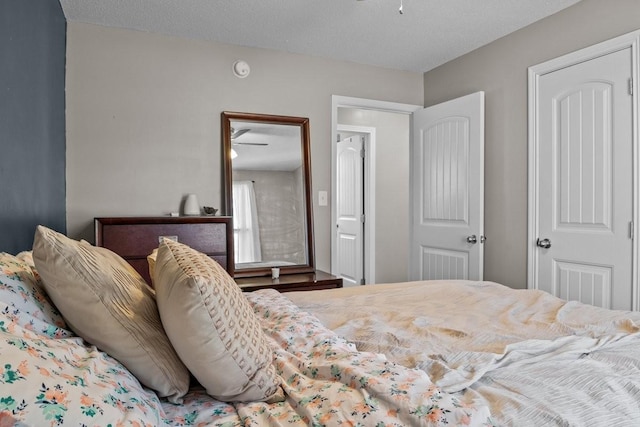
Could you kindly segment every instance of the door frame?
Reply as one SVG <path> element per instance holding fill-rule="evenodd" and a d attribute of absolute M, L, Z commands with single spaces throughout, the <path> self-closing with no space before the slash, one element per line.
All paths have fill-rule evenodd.
<path fill-rule="evenodd" d="M 638 129 L 638 115 L 640 111 L 640 106 L 638 93 L 640 77 L 640 30 L 638 30 L 597 44 L 530 67 L 528 71 L 528 193 L 527 284 L 527 289 L 538 289 L 538 282 L 537 271 L 539 263 L 537 250 L 535 245 L 538 234 L 538 212 L 539 190 L 538 185 L 539 169 L 538 148 L 540 143 L 538 134 L 539 118 L 538 112 L 539 104 L 539 80 L 541 76 L 561 69 L 624 49 L 631 48 L 632 60 L 632 82 L 630 83 L 632 92 L 632 161 L 633 175 L 632 179 L 633 209 L 632 220 L 634 224 L 632 235 L 632 293 L 632 309 L 637 311 L 640 307 L 640 296 L 638 282 L 638 262 L 639 236 L 638 229 L 640 224 L 639 199 L 639 175 L 640 155 Z"/>
<path fill-rule="evenodd" d="M 337 124 L 337 134 L 343 132 L 356 133 L 362 135 L 366 135 L 364 144 L 365 156 L 364 160 L 363 193 L 364 198 L 363 211 L 366 217 L 363 230 L 364 247 L 363 245 L 363 276 L 365 279 L 365 283 L 375 283 L 375 170 L 376 127 L 370 127 L 345 125 Z M 337 213 L 336 215 L 336 223 L 332 228 L 332 232 L 335 236 L 332 237 L 332 270 L 334 269 L 333 254 L 335 253 L 337 263 Z M 336 247 L 333 246 L 334 238 L 336 242 Z M 337 180 L 335 188 L 337 197 Z M 335 143 L 339 142 L 336 135 Z M 332 207 L 337 206 L 332 203 Z"/>
<path fill-rule="evenodd" d="M 365 109 L 411 115 L 413 112 L 423 108 L 423 106 L 418 105 L 351 97 L 336 95 L 332 95 L 331 122 L 331 226 L 332 230 L 331 235 L 331 270 L 334 275 L 337 271 L 337 240 L 335 231 L 337 224 L 336 199 L 337 187 L 336 175 L 337 167 L 337 144 L 338 126 L 338 108 L 346 108 Z M 365 260 L 367 249 L 369 249 L 369 263 L 365 262 L 365 278 L 368 283 L 375 283 L 375 233 L 371 236 L 367 233 L 367 229 L 375 230 L 375 216 L 365 221 Z M 412 122 L 410 119 L 410 133 L 409 137 L 412 141 Z M 371 175 L 371 181 L 374 181 L 375 175 Z M 367 215 L 370 213 L 365 210 Z M 375 193 L 373 196 L 375 202 Z M 409 267 L 407 264 L 407 272 Z"/>

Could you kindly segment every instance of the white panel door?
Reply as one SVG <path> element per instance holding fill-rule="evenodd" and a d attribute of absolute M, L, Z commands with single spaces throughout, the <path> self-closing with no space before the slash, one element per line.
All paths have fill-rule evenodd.
<path fill-rule="evenodd" d="M 537 202 L 538 234 L 529 246 L 537 260 L 537 271 L 534 287 L 568 300 L 577 300 L 602 307 L 632 310 L 632 234 L 633 204 L 632 97 L 629 91 L 632 63 L 631 49 L 627 48 L 540 76 L 538 93 Z"/>
<path fill-rule="evenodd" d="M 362 154 L 363 145 L 361 137 L 354 136 L 338 142 L 337 157 L 337 190 L 336 201 L 337 223 L 337 262 L 338 270 L 336 274 L 343 278 L 343 286 L 356 286 L 364 283 L 363 268 L 363 257 L 364 251 L 363 194 L 364 160 Z"/>
<path fill-rule="evenodd" d="M 413 132 L 411 169 L 411 206 L 410 280 L 459 279 L 483 280 L 483 254 L 484 232 L 483 228 L 484 168 L 484 92 L 478 92 L 418 111 L 413 114 Z"/>

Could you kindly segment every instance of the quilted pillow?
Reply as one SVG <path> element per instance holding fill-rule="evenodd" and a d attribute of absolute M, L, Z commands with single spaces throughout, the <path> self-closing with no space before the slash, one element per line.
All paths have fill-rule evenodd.
<path fill-rule="evenodd" d="M 39 276 L 29 264 L 17 256 L 2 252 L 0 256 L 0 311 L 11 317 L 12 322 L 39 334 L 45 335 L 55 338 L 74 336 L 67 328 L 62 316 L 45 293 Z"/>
<path fill-rule="evenodd" d="M 272 364 L 273 353 L 250 304 L 234 281 L 215 260 L 183 244 L 164 238 L 158 249 L 154 272 L 154 280 L 158 307 L 164 327 L 179 356 L 194 376 L 212 397 L 224 401 L 252 401 L 277 399 L 281 390 L 279 386 L 280 380 Z"/>
<path fill-rule="evenodd" d="M 84 339 L 120 361 L 146 386 L 157 391 L 159 396 L 168 398 L 171 402 L 179 403 L 189 388 L 189 373 L 175 352 L 162 327 L 153 291 L 130 265 L 116 254 L 105 248 L 96 247 L 84 242 L 78 242 L 43 226 L 38 226 L 35 235 L 33 253 L 35 264 L 49 295 L 63 315 L 71 329 Z"/>
<path fill-rule="evenodd" d="M 156 260 L 157 256 L 157 248 L 156 248 L 147 257 L 149 276 L 150 277 L 152 282 L 151 286 L 155 286 L 154 282 L 154 278 L 155 272 L 154 274 Z"/>

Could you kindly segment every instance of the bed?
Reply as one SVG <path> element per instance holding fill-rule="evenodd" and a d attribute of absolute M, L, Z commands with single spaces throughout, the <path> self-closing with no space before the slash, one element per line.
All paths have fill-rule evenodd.
<path fill-rule="evenodd" d="M 271 354 L 267 368 L 277 372 L 278 392 L 256 400 L 211 397 L 216 394 L 193 368 L 187 391 L 179 396 L 147 386 L 123 361 L 101 348 L 113 343 L 92 344 L 73 330 L 82 328 L 69 310 L 81 310 L 67 292 L 60 295 L 51 287 L 49 266 L 44 265 L 34 243 L 34 251 L 0 256 L 0 426 L 90 425 L 135 426 L 304 426 L 337 426 L 572 425 L 633 426 L 640 420 L 640 349 L 637 313 L 611 311 L 560 300 L 540 292 L 513 290 L 498 284 L 486 282 L 451 281 L 417 282 L 281 294 L 269 289 L 240 295 L 254 316 Z M 195 329 L 186 318 L 168 320 L 162 315 L 162 328 L 168 331 L 207 333 L 214 325 Z M 178 293 L 166 298 L 160 281 L 154 297 L 161 313 L 166 312 L 166 301 L 181 303 Z M 69 242 L 88 253 L 105 255 L 85 242 Z M 171 273 L 156 261 L 154 277 L 164 280 Z M 219 382 L 230 374 L 211 363 L 211 371 L 217 371 Z M 234 315 L 227 310 L 226 319 L 239 324 L 246 317 Z M 204 256 L 189 265 L 207 264 L 211 258 Z M 162 242 L 169 247 L 183 250 L 178 243 Z M 134 319 L 133 307 L 122 307 Z M 208 289 L 220 285 L 207 280 Z M 56 275 L 65 268 L 56 263 Z M 239 297 L 222 283 L 224 291 Z M 220 282 L 227 280 L 216 270 Z M 196 277 L 209 277 L 201 271 Z"/>
<path fill-rule="evenodd" d="M 431 281 L 378 285 L 317 292 L 299 292 L 286 295 L 298 308 L 314 314 L 325 326 L 356 345 L 359 350 L 384 354 L 389 361 L 423 370 L 441 391 L 490 409 L 492 424 L 519 426 L 639 426 L 640 419 L 640 313 L 607 310 L 573 301 L 564 301 L 542 291 L 512 289 L 496 283 L 465 281 Z"/>

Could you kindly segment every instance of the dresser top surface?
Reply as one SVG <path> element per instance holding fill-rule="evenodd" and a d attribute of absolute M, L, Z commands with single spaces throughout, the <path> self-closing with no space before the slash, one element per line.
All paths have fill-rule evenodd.
<path fill-rule="evenodd" d="M 97 224 L 108 225 L 133 224 L 152 224 L 175 223 L 196 223 L 219 222 L 230 222 L 233 217 L 227 216 L 212 216 L 180 216 L 176 217 L 170 216 L 159 216 L 137 217 L 96 217 L 94 219 Z"/>

